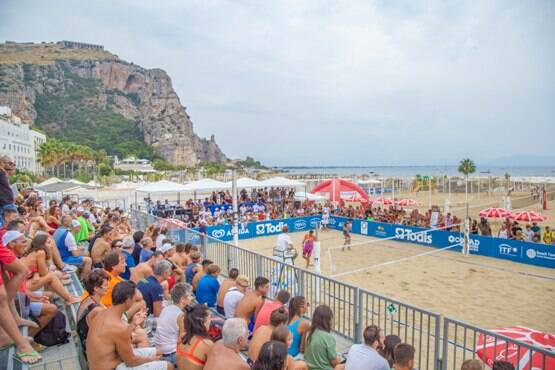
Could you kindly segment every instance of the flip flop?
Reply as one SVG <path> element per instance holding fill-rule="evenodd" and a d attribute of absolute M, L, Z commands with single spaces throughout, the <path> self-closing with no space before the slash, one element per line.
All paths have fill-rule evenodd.
<path fill-rule="evenodd" d="M 42 361 L 42 357 L 40 355 L 37 351 L 34 350 L 30 352 L 26 352 L 16 353 L 15 356 L 21 363 L 28 364 L 34 364 L 39 362 Z M 35 359 L 35 361 L 31 360 L 32 361 L 25 361 L 25 359 L 30 359 L 28 358 Z"/>
<path fill-rule="evenodd" d="M 39 343 L 34 342 L 30 344 L 36 352 L 42 352 L 48 347 L 43 345 Z"/>

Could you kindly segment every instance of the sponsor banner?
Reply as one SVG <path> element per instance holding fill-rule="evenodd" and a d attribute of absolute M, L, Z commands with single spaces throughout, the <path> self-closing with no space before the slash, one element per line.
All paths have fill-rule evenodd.
<path fill-rule="evenodd" d="M 471 254 L 486 256 L 545 267 L 555 268 L 555 247 L 549 245 L 475 235 L 471 235 L 469 241 Z M 463 234 L 458 232 L 451 232 L 440 230 L 427 231 L 423 233 L 426 229 L 422 228 L 352 219 L 352 233 L 382 238 L 393 238 L 392 240 L 418 244 L 436 248 L 442 248 L 463 243 Z M 342 217 L 330 216 L 330 228 L 341 230 L 346 218 Z M 457 245 L 449 250 L 460 252 L 462 247 Z"/>
<path fill-rule="evenodd" d="M 283 226 L 287 225 L 289 228 L 289 232 L 296 232 L 307 231 L 316 227 L 321 220 L 321 216 L 310 216 L 306 217 L 264 221 L 249 223 L 245 225 L 239 224 L 239 239 L 245 239 L 263 236 L 273 235 L 281 233 Z M 225 241 L 229 241 L 233 240 L 232 225 L 207 226 L 207 234 L 212 237 Z"/>

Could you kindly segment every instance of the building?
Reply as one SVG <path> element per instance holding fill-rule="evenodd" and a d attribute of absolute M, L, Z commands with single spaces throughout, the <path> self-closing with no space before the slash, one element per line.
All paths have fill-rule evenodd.
<path fill-rule="evenodd" d="M 114 168 L 124 171 L 147 172 L 156 172 L 152 166 L 150 161 L 146 159 L 139 159 L 134 157 L 130 157 L 120 160 L 116 156 L 114 159 Z"/>
<path fill-rule="evenodd" d="M 0 131 L 3 135 L 0 135 L 0 153 L 11 157 L 18 168 L 27 170 L 36 173 L 42 170 L 37 160 L 38 149 L 41 144 L 46 141 L 46 136 L 38 131 L 31 130 L 27 124 L 22 123 L 20 119 L 13 115 L 9 107 L 0 107 Z"/>
<path fill-rule="evenodd" d="M 94 44 L 86 43 L 63 40 L 63 41 L 58 42 L 58 44 L 65 48 L 78 49 L 86 49 L 103 50 L 105 46 Z"/>

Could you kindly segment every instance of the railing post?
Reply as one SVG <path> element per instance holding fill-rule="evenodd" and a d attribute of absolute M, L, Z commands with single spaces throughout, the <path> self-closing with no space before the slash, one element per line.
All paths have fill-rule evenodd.
<path fill-rule="evenodd" d="M 262 259 L 261 255 L 257 254 L 256 254 L 255 258 L 256 272 L 256 276 L 250 278 L 255 278 L 259 276 L 263 276 L 262 267 Z"/>
<path fill-rule="evenodd" d="M 208 239 L 206 234 L 202 233 L 200 235 L 201 248 L 201 252 L 203 256 L 207 256 L 208 250 L 207 245 Z"/>
<path fill-rule="evenodd" d="M 297 295 L 301 296 L 305 296 L 304 282 L 305 280 L 305 271 L 302 269 L 298 268 L 297 271 L 299 272 L 297 281 L 297 285 L 296 283 L 298 290 Z"/>
<path fill-rule="evenodd" d="M 355 294 L 354 311 L 354 316 L 353 314 L 354 322 L 354 339 L 355 343 L 362 343 L 361 337 L 362 311 L 362 293 L 363 295 L 362 289 L 356 288 Z"/>
<path fill-rule="evenodd" d="M 442 317 L 442 315 L 435 316 L 436 320 L 435 329 L 435 341 L 434 346 L 435 358 L 436 360 L 434 364 L 434 370 L 438 370 L 441 368 L 441 364 L 442 360 L 440 352 L 441 328 L 441 323 Z"/>
<path fill-rule="evenodd" d="M 448 346 L 449 342 L 449 320 L 448 318 L 444 318 L 443 323 L 443 344 L 442 357 L 440 360 L 441 364 L 441 368 L 442 370 L 446 370 L 447 368 L 448 350 L 449 350 Z M 456 358 L 453 359 L 453 360 L 455 364 Z M 456 357 L 456 353 L 455 356 Z"/>

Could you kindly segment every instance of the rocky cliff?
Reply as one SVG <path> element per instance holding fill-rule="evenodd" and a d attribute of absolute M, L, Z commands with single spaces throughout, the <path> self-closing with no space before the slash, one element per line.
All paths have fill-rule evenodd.
<path fill-rule="evenodd" d="M 38 126 L 51 135 L 75 141 L 80 140 L 97 148 L 104 139 L 108 142 L 117 142 L 118 138 L 108 138 L 109 135 L 119 135 L 121 140 L 138 139 L 138 145 L 145 143 L 152 146 L 154 152 L 173 164 L 192 166 L 201 161 L 226 162 L 226 157 L 215 142 L 214 135 L 208 140 L 195 134 L 191 120 L 173 88 L 170 77 L 161 69 L 147 69 L 124 61 L 103 49 L 84 46 L 69 47 L 61 43 L 26 44 L 6 43 L 0 45 L 0 105 L 8 105 L 24 122 Z M 107 124 L 117 127 L 106 129 Z M 71 133 L 76 133 L 75 137 L 67 136 Z M 80 136 L 84 131 L 88 134 Z"/>

